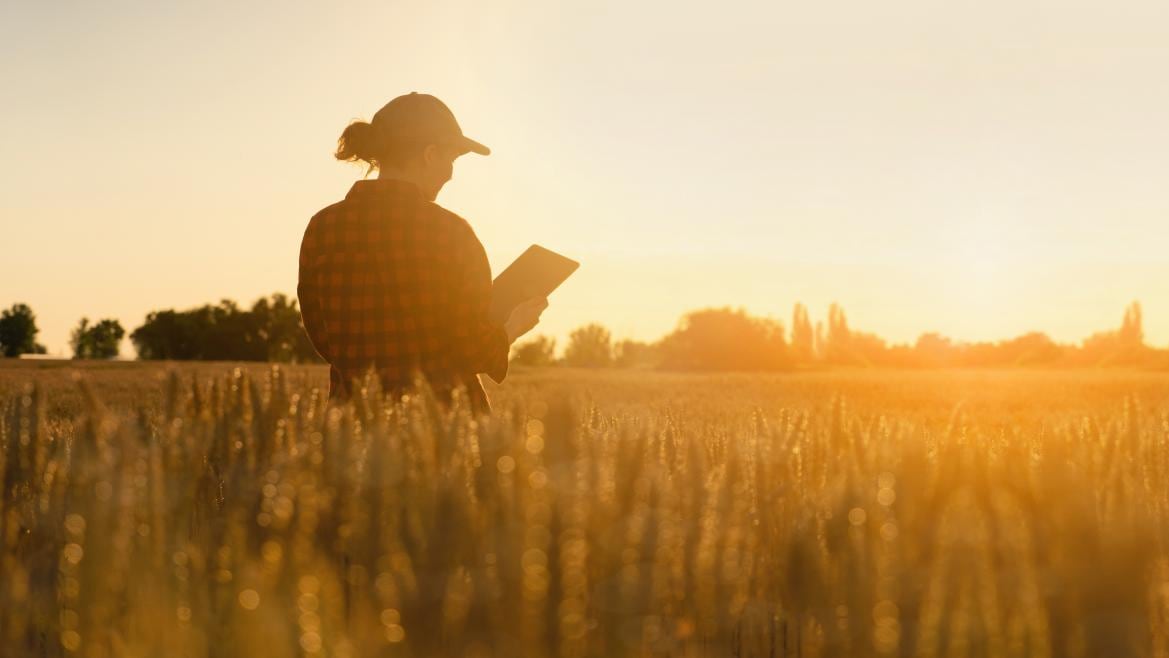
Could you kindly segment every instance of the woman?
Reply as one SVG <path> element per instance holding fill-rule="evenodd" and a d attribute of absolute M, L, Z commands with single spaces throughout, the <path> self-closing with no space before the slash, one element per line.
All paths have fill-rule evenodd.
<path fill-rule="evenodd" d="M 451 178 L 454 159 L 468 152 L 489 155 L 489 148 L 464 136 L 451 111 L 438 98 L 414 92 L 391 100 L 368 122 L 354 121 L 342 133 L 335 156 L 339 160 L 363 163 L 379 177 L 357 181 L 343 200 L 319 211 L 310 221 L 301 244 L 298 292 L 304 324 L 315 349 L 331 366 L 331 398 L 348 398 L 351 384 L 374 368 L 385 391 L 397 394 L 410 388 L 416 373 L 424 375 L 441 400 L 449 400 L 453 391 L 463 386 L 476 413 L 491 410 L 477 373 L 486 373 L 499 383 L 507 376 L 509 345 L 536 325 L 548 301 L 542 297 L 522 303 L 501 326 L 489 318 L 492 276 L 484 248 L 466 220 L 434 203 L 440 190 Z"/>

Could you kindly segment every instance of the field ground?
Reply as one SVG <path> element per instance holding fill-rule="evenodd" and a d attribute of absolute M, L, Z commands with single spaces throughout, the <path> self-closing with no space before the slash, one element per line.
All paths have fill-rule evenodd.
<path fill-rule="evenodd" d="M 1115 371 L 831 371 L 757 375 L 514 368 L 502 385 L 484 381 L 496 412 L 486 417 L 438 410 L 422 395 L 394 405 L 371 396 L 338 410 L 318 399 L 328 373 L 321 365 L 272 368 L 264 364 L 0 361 L 0 656 L 368 656 L 755 657 L 968 656 L 1070 658 L 1169 656 L 1169 374 Z M 87 400 L 82 381 L 105 406 Z"/>
<path fill-rule="evenodd" d="M 605 411 L 655 411 L 667 408 L 679 413 L 738 415 L 755 409 L 824 408 L 838 397 L 858 412 L 933 423 L 948 421 L 956 410 L 1003 424 L 1036 423 L 1069 415 L 1089 415 L 1120 406 L 1128 399 L 1151 405 L 1169 404 L 1169 373 L 1115 370 L 841 370 L 766 374 L 736 373 L 702 374 L 610 369 L 532 368 L 512 366 L 503 384 L 481 377 L 497 411 L 530 394 L 553 395 L 566 394 L 593 402 Z M 237 368 L 259 379 L 267 375 L 273 366 L 261 363 L 34 360 L 0 359 L 0 399 L 13 395 L 32 382 L 48 393 L 51 418 L 65 418 L 82 410 L 77 377 L 87 379 L 103 402 L 112 409 L 129 410 L 156 407 L 162 403 L 165 377 L 173 370 L 185 381 L 207 381 L 230 374 Z M 280 365 L 293 388 L 328 390 L 328 368 L 320 365 Z"/>

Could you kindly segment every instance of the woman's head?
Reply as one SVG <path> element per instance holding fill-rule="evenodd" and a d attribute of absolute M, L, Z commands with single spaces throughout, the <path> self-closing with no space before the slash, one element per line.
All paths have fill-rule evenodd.
<path fill-rule="evenodd" d="M 346 127 L 339 139 L 335 156 L 338 160 L 367 163 L 368 171 L 377 170 L 384 176 L 388 174 L 415 182 L 431 200 L 451 177 L 453 161 L 461 155 L 470 152 L 486 155 L 491 151 L 478 142 L 465 137 L 449 108 L 434 96 L 413 92 L 392 100 L 379 110 L 370 121 L 355 121 Z"/>

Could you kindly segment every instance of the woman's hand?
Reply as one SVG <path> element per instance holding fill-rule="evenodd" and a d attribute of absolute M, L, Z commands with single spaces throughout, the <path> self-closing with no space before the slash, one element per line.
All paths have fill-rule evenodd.
<path fill-rule="evenodd" d="M 548 305 L 547 297 L 539 297 L 527 300 L 514 308 L 504 326 L 510 344 L 536 326 L 543 311 Z"/>

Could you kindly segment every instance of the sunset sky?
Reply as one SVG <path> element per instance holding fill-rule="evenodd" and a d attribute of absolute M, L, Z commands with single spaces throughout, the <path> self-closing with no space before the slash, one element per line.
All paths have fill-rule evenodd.
<path fill-rule="evenodd" d="M 438 202 L 470 220 L 498 272 L 533 241 L 578 259 L 582 268 L 555 294 L 537 332 L 564 338 L 574 326 L 600 320 L 618 337 L 658 338 L 688 309 L 729 305 L 788 321 L 793 303 L 804 301 L 818 321 L 833 300 L 843 305 L 852 325 L 901 343 L 933 330 L 963 340 L 999 339 L 1036 329 L 1068 343 L 1119 324 L 1126 303 L 1142 301 L 1149 343 L 1169 344 L 1169 3 L 991 0 L 948 2 L 414 2 L 115 2 L 15 2 L 0 3 L 0 307 L 23 301 L 34 308 L 49 352 L 68 355 L 68 333 L 82 316 L 119 318 L 129 332 L 153 309 L 189 307 L 229 297 L 248 305 L 263 294 L 295 291 L 298 247 L 308 217 L 341 197 L 364 170 L 331 159 L 337 136 L 350 120 L 369 117 L 391 97 L 414 90 L 436 94 L 452 108 L 467 134 L 493 148 L 491 157 L 462 157 Z"/>

